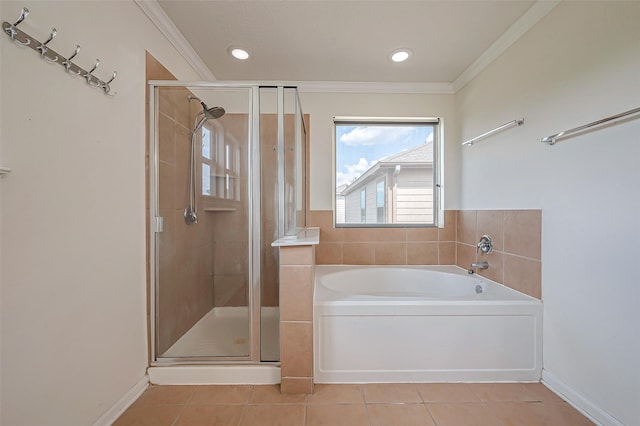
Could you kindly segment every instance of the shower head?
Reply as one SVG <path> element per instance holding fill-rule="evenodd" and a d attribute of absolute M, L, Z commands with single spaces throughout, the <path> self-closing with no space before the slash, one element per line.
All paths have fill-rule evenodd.
<path fill-rule="evenodd" d="M 211 119 L 217 119 L 223 116 L 226 112 L 224 108 L 217 106 L 209 108 L 202 102 L 201 103 L 203 107 L 203 112 L 206 118 Z"/>
<path fill-rule="evenodd" d="M 200 99 L 194 96 L 189 95 L 188 98 L 189 101 L 195 100 L 199 101 L 203 108 L 203 110 L 197 115 L 203 114 L 206 119 L 217 119 L 223 116 L 226 111 L 221 107 L 217 106 L 210 108 Z"/>

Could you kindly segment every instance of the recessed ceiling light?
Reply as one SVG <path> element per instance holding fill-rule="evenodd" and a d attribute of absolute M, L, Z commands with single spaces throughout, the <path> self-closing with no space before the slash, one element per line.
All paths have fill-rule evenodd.
<path fill-rule="evenodd" d="M 411 50 L 402 48 L 404 49 L 398 49 L 392 52 L 390 56 L 390 58 L 392 61 L 397 63 L 406 61 L 411 55 L 412 54 Z"/>
<path fill-rule="evenodd" d="M 250 55 L 249 55 L 248 51 L 242 48 L 238 47 L 230 47 L 229 49 L 229 53 L 234 57 L 237 59 L 244 60 L 248 59 Z"/>

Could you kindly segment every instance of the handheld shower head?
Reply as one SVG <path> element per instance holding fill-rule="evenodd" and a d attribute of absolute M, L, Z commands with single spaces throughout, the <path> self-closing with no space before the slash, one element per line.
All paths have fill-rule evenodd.
<path fill-rule="evenodd" d="M 203 109 L 198 115 L 203 114 L 205 118 L 210 119 L 217 119 L 223 116 L 226 112 L 224 108 L 216 106 L 211 108 L 208 107 L 202 100 L 197 97 L 189 95 L 188 98 L 189 101 L 196 100 L 200 103 Z"/>

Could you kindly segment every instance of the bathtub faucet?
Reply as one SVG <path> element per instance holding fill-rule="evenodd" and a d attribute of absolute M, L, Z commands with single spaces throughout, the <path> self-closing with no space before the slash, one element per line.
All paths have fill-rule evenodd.
<path fill-rule="evenodd" d="M 488 269 L 489 267 L 489 265 L 487 261 L 482 261 L 480 262 L 471 264 L 471 268 L 468 271 L 469 274 L 473 274 L 477 269 Z"/>

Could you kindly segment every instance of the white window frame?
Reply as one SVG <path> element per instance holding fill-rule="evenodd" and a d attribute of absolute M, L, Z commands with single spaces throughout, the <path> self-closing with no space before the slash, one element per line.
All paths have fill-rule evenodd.
<path fill-rule="evenodd" d="M 391 223 L 337 223 L 336 218 L 336 193 L 332 197 L 332 207 L 334 219 L 334 227 L 347 228 L 369 227 L 374 228 L 444 228 L 444 194 L 443 190 L 444 182 L 444 158 L 443 154 L 444 138 L 444 120 L 440 117 L 368 117 L 346 116 L 333 116 L 332 151 L 333 155 L 332 164 L 332 187 L 334 193 L 336 186 L 336 172 L 337 166 L 336 151 L 336 125 L 348 125 L 363 126 L 369 124 L 375 124 L 379 125 L 386 124 L 392 125 L 397 124 L 426 124 L 434 126 L 433 159 L 433 223 L 426 224 L 418 223 L 405 224 Z"/>

